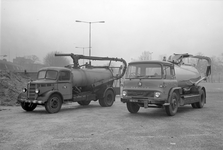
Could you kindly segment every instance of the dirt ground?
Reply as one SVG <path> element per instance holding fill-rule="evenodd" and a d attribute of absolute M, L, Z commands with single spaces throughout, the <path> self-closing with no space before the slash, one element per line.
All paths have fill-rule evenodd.
<path fill-rule="evenodd" d="M 167 116 L 164 109 L 160 108 L 149 108 L 147 109 L 141 108 L 137 114 L 131 114 L 126 110 L 126 105 L 120 102 L 119 96 L 113 106 L 109 108 L 102 108 L 97 102 L 93 102 L 88 106 L 80 106 L 76 103 L 71 103 L 63 105 L 61 111 L 55 114 L 48 114 L 42 106 L 37 107 L 33 112 L 26 112 L 19 106 L 0 106 L 0 150 L 58 150 L 102 150 L 106 149 L 115 150 L 139 150 L 158 149 L 162 150 L 167 149 L 180 149 L 189 150 L 193 149 L 200 150 L 219 150 L 223 149 L 223 115 L 222 111 L 223 101 L 223 88 L 222 84 L 206 84 L 208 92 L 207 95 L 207 103 L 203 109 L 194 109 L 189 105 L 179 108 L 178 113 L 172 117 Z"/>
<path fill-rule="evenodd" d="M 11 106 L 16 105 L 18 95 L 22 92 L 22 88 L 26 87 L 28 82 L 28 81 L 32 80 L 31 79 L 28 73 L 27 74 L 21 73 L 17 73 L 5 71 L 1 71 L 0 69 L 0 105 L 2 105 Z"/>

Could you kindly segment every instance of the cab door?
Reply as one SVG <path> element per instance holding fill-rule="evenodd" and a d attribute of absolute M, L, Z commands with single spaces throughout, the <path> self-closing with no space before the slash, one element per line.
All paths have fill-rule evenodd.
<path fill-rule="evenodd" d="M 58 83 L 58 90 L 63 96 L 64 100 L 69 99 L 73 98 L 72 97 L 72 83 L 71 72 L 66 70 L 67 71 L 61 71 L 59 72 Z"/>
<path fill-rule="evenodd" d="M 164 94 L 166 95 L 167 98 L 169 93 L 169 92 L 173 87 L 177 87 L 177 80 L 176 82 L 175 77 L 174 66 L 172 65 L 165 65 L 167 64 L 163 65 L 163 76 L 164 74 L 163 79 Z"/>

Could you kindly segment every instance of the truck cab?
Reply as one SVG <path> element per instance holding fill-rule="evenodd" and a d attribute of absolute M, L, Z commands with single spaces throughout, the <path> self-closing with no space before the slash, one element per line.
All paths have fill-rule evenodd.
<path fill-rule="evenodd" d="M 145 103 L 147 108 L 148 104 L 153 104 L 157 106 L 163 105 L 163 104 L 167 103 L 168 97 L 168 96 L 170 89 L 177 86 L 177 82 L 174 69 L 174 65 L 168 62 L 160 61 L 140 61 L 136 62 L 133 62 L 129 63 L 126 74 L 124 82 L 124 84 L 121 101 L 124 102 L 136 102 L 143 107 Z"/>
<path fill-rule="evenodd" d="M 60 93 L 59 95 L 61 96 L 62 100 L 71 99 L 72 97 L 72 89 L 71 82 L 72 84 L 71 72 L 70 70 L 63 67 L 51 67 L 49 68 L 44 68 L 39 71 L 37 75 L 37 80 L 33 81 L 32 81 L 28 84 L 30 88 L 29 87 L 28 95 L 28 99 L 30 95 L 31 96 L 36 99 L 42 95 L 45 95 L 49 93 L 54 92 Z M 46 102 L 47 98 L 48 97 L 44 97 L 44 99 L 39 98 L 39 103 L 43 103 Z M 34 90 L 35 88 L 35 92 Z"/>
<path fill-rule="evenodd" d="M 50 103 L 46 109 L 48 111 L 53 113 L 59 111 L 62 104 L 64 100 L 71 99 L 72 97 L 72 78 L 70 69 L 69 69 L 62 67 L 45 67 L 38 71 L 37 75 L 37 79 L 34 81 L 30 81 L 27 85 L 27 87 L 23 89 L 23 93 L 19 94 L 18 101 L 22 103 L 21 104 L 22 108 L 28 111 L 31 111 L 35 109 L 37 105 L 45 105 L 46 103 Z M 51 99 L 50 101 L 48 100 Z"/>

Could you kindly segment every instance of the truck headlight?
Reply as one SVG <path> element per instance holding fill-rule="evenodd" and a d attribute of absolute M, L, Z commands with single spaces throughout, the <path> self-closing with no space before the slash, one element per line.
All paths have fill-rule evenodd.
<path fill-rule="evenodd" d="M 122 94 L 123 96 L 127 96 L 127 91 L 123 91 Z"/>
<path fill-rule="evenodd" d="M 39 89 L 35 89 L 35 93 L 38 94 L 40 93 L 40 90 Z"/>
<path fill-rule="evenodd" d="M 25 88 L 23 88 L 22 91 L 24 93 L 28 90 Z"/>
<path fill-rule="evenodd" d="M 154 95 L 155 98 L 159 98 L 161 95 L 161 93 L 159 92 L 155 92 Z"/>

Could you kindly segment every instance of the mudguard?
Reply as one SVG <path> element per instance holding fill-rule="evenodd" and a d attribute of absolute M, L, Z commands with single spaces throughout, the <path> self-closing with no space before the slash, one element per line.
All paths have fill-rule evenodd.
<path fill-rule="evenodd" d="M 104 91 L 103 96 L 104 97 L 105 97 L 105 93 L 109 90 L 112 90 L 115 96 L 116 96 L 116 93 L 114 89 L 112 88 L 114 87 L 109 87 Z"/>
<path fill-rule="evenodd" d="M 182 94 L 182 92 L 181 87 L 176 87 L 172 88 L 169 92 L 167 102 L 168 104 L 170 102 L 170 98 L 173 92 L 176 91 L 178 92 L 178 95 Z M 180 98 L 179 99 L 180 101 Z M 180 102 L 181 104 L 181 101 Z"/>
<path fill-rule="evenodd" d="M 60 95 L 62 99 L 62 103 L 64 100 L 64 99 L 62 95 L 59 91 L 53 90 L 51 91 L 49 91 L 43 94 L 41 97 L 43 97 L 43 99 L 41 99 L 44 103 L 47 102 L 47 101 L 52 94 L 56 94 L 55 93 Z M 37 97 L 37 99 L 38 99 L 38 98 Z"/>

